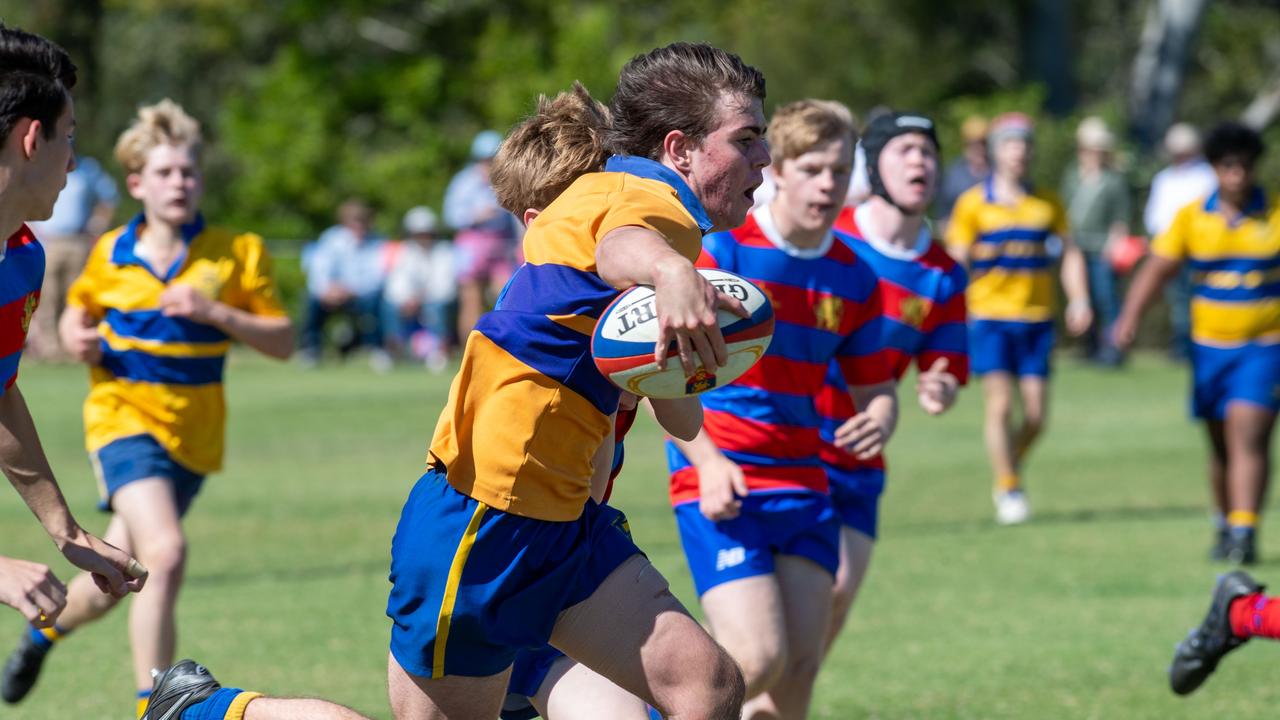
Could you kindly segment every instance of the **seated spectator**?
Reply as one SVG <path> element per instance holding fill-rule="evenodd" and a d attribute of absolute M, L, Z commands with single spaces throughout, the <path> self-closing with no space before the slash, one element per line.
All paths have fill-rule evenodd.
<path fill-rule="evenodd" d="M 361 346 L 371 349 L 370 361 L 375 369 L 381 371 L 391 368 L 391 358 L 384 348 L 381 315 L 382 293 L 387 273 L 385 257 L 385 240 L 372 231 L 373 210 L 362 201 L 353 199 L 343 203 L 338 210 L 339 224 L 325 230 L 306 255 L 307 287 L 308 295 L 305 321 L 301 342 L 301 361 L 307 365 L 316 365 L 322 356 L 325 324 L 334 314 L 348 317 L 353 327 L 349 338 L 339 344 L 339 352 L 344 357 Z"/>
<path fill-rule="evenodd" d="M 453 345 L 453 323 L 458 295 L 453 245 L 448 240 L 437 238 L 439 224 L 435 213 L 429 207 L 419 206 L 407 211 L 403 221 L 405 237 L 394 257 L 386 284 L 384 324 L 393 347 L 407 349 L 412 356 L 423 361 L 434 372 L 442 371 L 447 365 Z"/>

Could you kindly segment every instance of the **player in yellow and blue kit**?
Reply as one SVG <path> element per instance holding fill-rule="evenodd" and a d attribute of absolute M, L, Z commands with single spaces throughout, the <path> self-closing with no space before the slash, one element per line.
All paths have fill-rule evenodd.
<path fill-rule="evenodd" d="M 994 119 L 988 132 L 994 170 L 990 178 L 959 196 L 946 230 L 946 243 L 953 256 L 968 265 L 970 281 L 966 294 L 970 327 L 969 349 L 972 372 L 981 377 L 985 409 L 984 432 L 987 452 L 994 471 L 996 520 L 1003 525 L 1027 521 L 1030 509 L 1021 482 L 1020 467 L 1027 451 L 1040 434 L 1046 418 L 1055 304 L 1050 238 L 1055 236 L 1062 243 L 1061 282 L 1067 298 L 1066 325 L 1071 334 L 1082 334 L 1092 322 L 1084 257 L 1069 235 L 1064 208 L 1054 195 L 1029 185 L 1033 130 L 1032 120 L 1022 113 L 1006 113 Z M 1021 404 L 1021 422 L 1015 427 L 1012 422 L 1015 382 Z"/>
<path fill-rule="evenodd" d="M 1256 131 L 1235 123 L 1224 123 L 1209 133 L 1204 151 L 1218 178 L 1218 191 L 1181 209 L 1167 230 L 1153 241 L 1151 255 L 1135 279 L 1112 333 L 1121 347 L 1132 344 L 1140 315 L 1163 285 L 1186 263 L 1192 271 L 1192 413 L 1206 423 L 1210 441 L 1210 479 L 1218 516 L 1212 558 L 1247 564 L 1256 562 L 1255 532 L 1269 479 L 1270 442 L 1280 404 L 1280 200 L 1270 197 L 1255 183 L 1254 168 L 1265 147 Z"/>
<path fill-rule="evenodd" d="M 100 484 L 104 506 L 115 513 L 104 537 L 135 554 L 151 571 L 150 581 L 131 607 L 130 636 L 141 711 L 152 686 L 151 670 L 173 664 L 175 643 L 174 608 L 184 569 L 185 543 L 181 521 L 207 474 L 221 468 L 225 414 L 222 385 L 226 355 L 235 340 L 282 360 L 292 352 L 292 328 L 274 288 L 269 257 L 260 236 L 234 233 L 207 224 L 198 209 L 201 192 L 199 124 L 170 100 L 140 110 L 138 119 L 118 140 L 115 154 L 127 172 L 128 190 L 143 206 L 142 214 L 99 239 L 83 272 L 71 288 L 60 327 L 66 347 L 90 365 L 90 390 L 84 406 L 86 441 Z M 117 603 L 96 593 L 87 576 L 70 582 L 67 607 L 58 624 L 64 633 L 99 618 Z M 42 653 L 17 670 L 34 678 L 44 657 Z"/>
<path fill-rule="evenodd" d="M 594 455 L 608 437 L 620 392 L 598 373 L 590 359 L 589 338 L 596 319 L 621 288 L 650 283 L 656 290 L 661 333 L 654 357 L 664 362 L 669 338 L 675 340 L 685 372 L 723 364 L 726 351 L 715 321 L 716 306 L 744 310 L 716 292 L 693 268 L 704 232 L 741 223 L 768 159 L 763 114 L 764 77 L 735 56 L 703 44 L 679 43 L 639 56 L 623 68 L 613 102 L 609 160 L 604 171 L 580 177 L 531 224 L 523 242 L 527 263 L 515 273 L 495 310 L 482 318 L 470 338 L 430 448 L 428 472 L 417 482 L 405 506 L 392 545 L 391 591 L 386 611 L 393 621 L 389 675 L 392 709 L 398 718 L 496 716 L 517 650 L 549 643 L 671 717 L 737 719 L 744 693 L 739 669 L 671 594 L 664 580 L 615 522 L 617 513 L 589 499 Z"/>

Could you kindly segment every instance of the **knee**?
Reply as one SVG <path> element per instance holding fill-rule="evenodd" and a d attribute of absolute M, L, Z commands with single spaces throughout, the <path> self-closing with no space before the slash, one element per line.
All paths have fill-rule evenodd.
<path fill-rule="evenodd" d="M 721 649 L 713 660 L 708 664 L 704 682 L 682 694 L 671 714 L 683 720 L 739 720 L 746 697 L 747 687 L 742 671 L 732 658 Z"/>
<path fill-rule="evenodd" d="M 185 537 L 179 535 L 165 538 L 159 538 L 138 546 L 138 559 L 146 566 L 150 574 L 149 582 L 162 582 L 180 578 L 184 570 L 187 551 Z"/>

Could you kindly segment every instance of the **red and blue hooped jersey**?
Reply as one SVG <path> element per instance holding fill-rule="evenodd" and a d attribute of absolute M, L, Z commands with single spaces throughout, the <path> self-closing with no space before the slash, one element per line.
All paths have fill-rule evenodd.
<path fill-rule="evenodd" d="M 937 242 L 924 237 L 916 251 L 899 253 L 876 247 L 857 226 L 857 215 L 852 207 L 843 212 L 836 224 L 837 234 L 877 276 L 882 305 L 882 341 L 895 379 L 901 380 L 914 360 L 919 370 L 926 370 L 941 358 L 946 358 L 949 371 L 964 385 L 969 375 L 965 298 L 968 274 Z M 882 456 L 863 462 L 831 444 L 836 429 L 856 412 L 841 371 L 832 365 L 817 402 L 822 419 L 823 462 L 836 468 L 884 467 Z"/>
<path fill-rule="evenodd" d="M 758 363 L 735 382 L 701 396 L 704 409 L 704 430 L 728 458 L 742 467 L 751 490 L 808 490 L 827 493 L 827 478 L 819 457 L 821 416 L 815 403 L 830 364 L 835 363 L 844 379 L 851 384 L 874 384 L 891 379 L 891 371 L 880 341 L 881 300 L 874 273 L 846 244 L 830 236 L 824 246 L 810 252 L 785 246 L 773 228 L 767 206 L 754 211 L 739 229 L 707 236 L 698 266 L 719 268 L 742 275 L 760 287 L 773 302 L 776 329 L 770 347 Z M 693 500 L 699 495 L 696 470 L 670 440 L 667 444 L 673 505 Z"/>
<path fill-rule="evenodd" d="M 39 302 L 45 266 L 44 250 L 28 227 L 24 224 L 7 241 L 0 262 L 0 395 L 14 385 L 32 316 Z"/>

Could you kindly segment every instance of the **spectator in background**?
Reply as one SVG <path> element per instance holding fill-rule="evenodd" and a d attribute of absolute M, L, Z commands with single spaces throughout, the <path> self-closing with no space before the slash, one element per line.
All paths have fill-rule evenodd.
<path fill-rule="evenodd" d="M 1178 123 L 1169 128 L 1164 138 L 1164 148 L 1170 159 L 1170 165 L 1158 172 L 1153 178 L 1144 215 L 1145 226 L 1149 235 L 1154 239 L 1164 233 L 1179 210 L 1188 204 L 1209 196 L 1217 188 L 1217 179 L 1212 167 L 1202 156 L 1200 136 L 1194 127 L 1186 123 Z M 1190 270 L 1184 267 L 1166 286 L 1165 294 L 1172 332 L 1170 356 L 1181 361 L 1189 360 L 1191 350 L 1189 305 L 1190 301 Z"/>
<path fill-rule="evenodd" d="M 453 177 L 444 196 L 444 218 L 447 224 L 456 230 L 455 242 L 458 264 L 459 295 L 458 336 L 465 339 L 488 304 L 498 293 L 519 263 L 518 244 L 521 234 L 518 220 L 503 209 L 498 202 L 489 179 L 489 169 L 503 137 L 495 131 L 487 130 L 477 134 L 472 143 L 470 164 Z"/>
<path fill-rule="evenodd" d="M 952 161 L 945 171 L 939 187 L 936 214 L 938 225 L 935 232 L 940 237 L 945 231 L 945 224 L 949 219 L 956 201 L 962 193 L 985 179 L 990 173 L 987 142 L 988 122 L 983 116 L 973 115 L 965 119 L 961 127 L 961 134 L 963 142 L 963 151 L 961 156 Z"/>
<path fill-rule="evenodd" d="M 324 325 L 332 315 L 346 315 L 352 320 L 353 336 L 338 349 L 344 356 L 363 344 L 371 349 L 370 361 L 375 370 L 389 370 L 392 362 L 383 345 L 381 314 L 382 293 L 387 273 L 386 242 L 372 230 L 373 211 L 363 200 L 351 199 L 343 202 L 338 211 L 339 224 L 325 230 L 307 254 L 303 265 L 307 275 L 308 298 L 302 340 L 302 362 L 307 365 L 317 365 L 323 352 Z"/>
<path fill-rule="evenodd" d="M 429 207 L 417 206 L 408 211 L 402 220 L 405 237 L 391 266 L 386 286 L 385 299 L 387 335 L 400 347 L 408 347 L 414 357 L 424 360 L 428 368 L 434 372 L 442 371 L 446 367 L 452 347 L 453 330 L 449 321 L 456 312 L 457 288 L 453 246 L 448 240 L 438 238 L 439 224 L 435 213 Z"/>
<path fill-rule="evenodd" d="M 46 221 L 29 223 L 31 228 L 44 247 L 46 259 L 42 300 L 33 316 L 29 335 L 30 351 L 35 358 L 46 360 L 70 360 L 70 355 L 62 348 L 57 328 L 58 319 L 65 308 L 67 290 L 83 268 L 94 241 L 109 228 L 118 201 L 117 184 L 94 158 L 82 156 L 76 159 L 75 168 L 67 177 L 66 184 L 59 195 L 50 218 Z"/>
<path fill-rule="evenodd" d="M 1112 167 L 1115 137 L 1101 118 L 1089 117 L 1081 122 L 1076 131 L 1077 162 L 1064 173 L 1061 191 L 1074 239 L 1083 252 L 1087 269 L 1090 300 L 1095 321 L 1084 337 L 1086 357 L 1100 364 L 1115 368 L 1123 358 L 1109 338 L 1109 330 L 1117 315 L 1119 303 L 1116 290 L 1116 277 L 1109 261 L 1110 249 L 1128 235 L 1130 206 L 1129 187 L 1124 177 Z"/>

